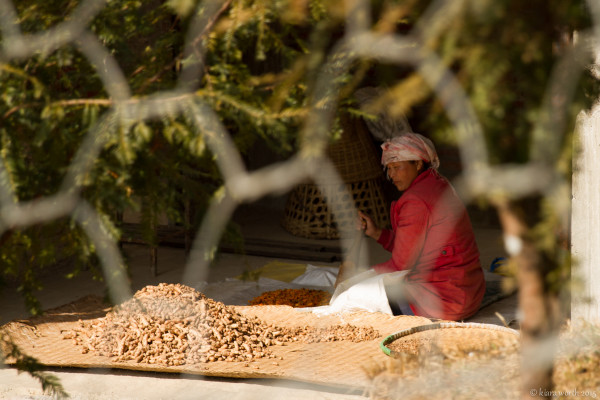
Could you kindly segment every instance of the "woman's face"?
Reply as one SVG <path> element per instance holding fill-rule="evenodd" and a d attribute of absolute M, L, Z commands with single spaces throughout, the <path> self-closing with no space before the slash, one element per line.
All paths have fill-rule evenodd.
<path fill-rule="evenodd" d="M 418 175 L 423 165 L 421 160 L 415 162 L 409 161 L 403 161 L 391 162 L 386 166 L 388 175 L 398 190 L 403 191 L 407 189 Z"/>

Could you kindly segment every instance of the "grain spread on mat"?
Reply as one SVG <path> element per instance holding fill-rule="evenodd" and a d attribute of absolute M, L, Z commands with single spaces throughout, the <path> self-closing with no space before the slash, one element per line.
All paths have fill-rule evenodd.
<path fill-rule="evenodd" d="M 133 298 L 113 308 L 105 317 L 86 323 L 80 321 L 80 329 L 63 332 L 63 339 L 70 339 L 82 347 L 82 352 L 111 357 L 116 361 L 125 361 L 172 366 L 220 361 L 249 361 L 260 358 L 275 358 L 268 347 L 293 342 L 315 343 L 344 340 L 356 342 L 377 339 L 381 335 L 372 328 L 357 327 L 349 324 L 317 328 L 309 326 L 291 329 L 274 326 L 255 317 L 243 316 L 233 308 L 211 299 L 192 288 L 179 284 L 160 284 L 156 286 L 147 286 L 134 294 Z"/>
<path fill-rule="evenodd" d="M 321 290 L 300 288 L 301 289 L 281 289 L 265 292 L 249 301 L 249 305 L 288 305 L 297 308 L 321 306 L 328 305 L 332 296 L 329 292 Z"/>

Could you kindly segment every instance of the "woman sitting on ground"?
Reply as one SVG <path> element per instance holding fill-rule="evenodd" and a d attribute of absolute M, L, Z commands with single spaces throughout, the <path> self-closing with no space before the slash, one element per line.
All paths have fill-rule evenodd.
<path fill-rule="evenodd" d="M 368 215 L 358 212 L 365 235 L 374 239 L 392 254 L 388 261 L 371 267 L 378 273 L 384 273 L 407 270 L 402 279 L 392 282 L 384 280 L 389 303 L 394 314 L 417 315 L 448 320 L 461 320 L 474 314 L 478 309 L 485 291 L 485 281 L 479 258 L 479 253 L 470 221 L 464 205 L 449 182 L 438 173 L 439 160 L 432 141 L 418 134 L 409 133 L 387 140 L 382 146 L 382 163 L 387 170 L 388 177 L 402 193 L 399 199 L 392 203 L 390 215 L 392 229 L 379 229 Z"/>

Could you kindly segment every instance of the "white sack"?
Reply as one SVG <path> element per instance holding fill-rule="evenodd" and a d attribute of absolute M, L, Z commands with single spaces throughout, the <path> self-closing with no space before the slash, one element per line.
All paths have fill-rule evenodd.
<path fill-rule="evenodd" d="M 319 315 L 325 315 L 356 311 L 381 312 L 391 315 L 393 314 L 389 304 L 387 295 L 385 291 L 384 280 L 391 279 L 401 279 L 408 271 L 400 271 L 384 274 L 378 274 L 371 269 L 347 280 L 338 286 L 328 306 L 316 307 L 305 309 Z"/>

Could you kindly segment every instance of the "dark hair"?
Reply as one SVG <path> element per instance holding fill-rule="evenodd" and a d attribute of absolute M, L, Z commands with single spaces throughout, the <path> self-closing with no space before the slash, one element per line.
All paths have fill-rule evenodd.
<path fill-rule="evenodd" d="M 431 166 L 431 163 L 423 160 L 411 160 L 409 161 L 413 164 L 415 164 L 419 161 L 422 161 L 423 165 L 423 169 L 419 172 L 419 174 L 423 172 L 428 170 Z"/>

